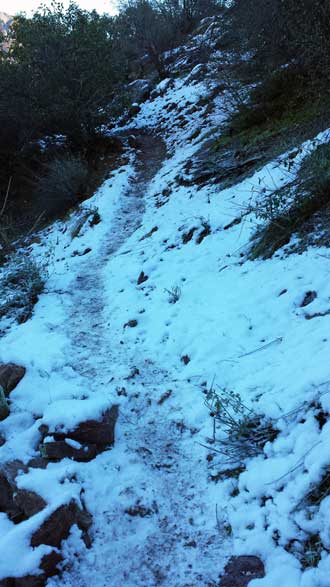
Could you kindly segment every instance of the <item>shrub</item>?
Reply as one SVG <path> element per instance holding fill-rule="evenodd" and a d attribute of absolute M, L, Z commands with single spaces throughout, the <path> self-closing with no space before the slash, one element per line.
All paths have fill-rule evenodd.
<path fill-rule="evenodd" d="M 50 162 L 46 167 L 44 174 L 39 178 L 36 190 L 36 196 L 42 207 L 46 210 L 47 214 L 50 214 L 64 210 L 76 203 L 80 196 L 85 195 L 88 187 L 88 169 L 87 165 L 79 156 L 69 155 L 65 155 Z"/>
<path fill-rule="evenodd" d="M 306 78 L 303 72 L 296 66 L 290 66 L 276 71 L 266 76 L 256 87 L 251 90 L 248 100 L 239 104 L 230 122 L 232 127 L 239 132 L 246 130 L 258 125 L 263 125 L 269 120 L 273 122 L 280 119 L 286 113 L 301 106 L 307 98 L 306 91 Z"/>
<path fill-rule="evenodd" d="M 166 289 L 165 287 L 165 291 L 168 295 L 168 300 L 170 304 L 174 304 L 178 302 L 182 294 L 181 289 L 179 286 L 174 286 L 170 289 Z"/>
<path fill-rule="evenodd" d="M 260 257 L 267 258 L 272 256 L 275 251 L 289 242 L 293 233 L 301 231 L 308 220 L 317 212 L 329 206 L 330 202 L 330 144 L 323 144 L 314 149 L 311 154 L 305 157 L 296 178 L 289 188 L 274 191 L 268 198 L 268 202 L 264 199 L 259 210 L 256 215 L 268 221 L 266 227 L 258 231 L 254 238 L 255 241 L 250 252 L 252 258 Z M 274 210 L 279 210 L 277 214 Z"/>
<path fill-rule="evenodd" d="M 278 433 L 271 422 L 247 407 L 243 402 L 239 394 L 229 390 L 218 388 L 217 392 L 212 385 L 211 389 L 205 392 L 206 396 L 205 403 L 210 412 L 210 416 L 214 419 L 214 425 L 213 442 L 217 447 L 215 451 L 225 455 L 232 464 L 237 462 L 241 463 L 246 458 L 255 456 L 261 452 L 266 443 L 275 439 Z M 216 438 L 217 426 L 221 429 L 222 435 L 220 438 Z"/>
<path fill-rule="evenodd" d="M 0 316 L 5 316 L 12 315 L 20 322 L 26 321 L 30 316 L 34 306 L 37 302 L 40 295 L 44 289 L 45 283 L 48 276 L 47 268 L 45 264 L 38 263 L 33 260 L 21 255 L 19 255 L 10 261 L 9 270 L 4 271 L 1 286 L 2 286 L 3 296 L 0 306 Z"/>

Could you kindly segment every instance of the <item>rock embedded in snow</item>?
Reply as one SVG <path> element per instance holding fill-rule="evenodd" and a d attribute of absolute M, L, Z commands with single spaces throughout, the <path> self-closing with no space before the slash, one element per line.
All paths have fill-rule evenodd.
<path fill-rule="evenodd" d="M 235 556 L 230 559 L 225 568 L 225 571 L 220 583 L 221 587 L 247 587 L 252 580 L 265 577 L 264 563 L 256 556 L 247 555 L 245 556 Z"/>
<path fill-rule="evenodd" d="M 4 420 L 8 417 L 10 412 L 9 407 L 3 388 L 0 385 L 0 421 Z"/>
<path fill-rule="evenodd" d="M 35 575 L 27 575 L 23 577 L 14 577 L 6 578 L 0 581 L 0 587 L 45 587 L 46 584 L 49 578 L 59 573 L 58 565 L 64 560 L 61 554 L 55 550 L 53 550 L 42 558 L 40 565 L 41 574 Z"/>
<path fill-rule="evenodd" d="M 85 450 L 86 446 L 93 450 L 93 444 L 96 448 L 97 452 L 101 452 L 105 447 L 113 445 L 115 440 L 115 427 L 119 412 L 118 405 L 114 405 L 108 409 L 101 415 L 100 419 L 92 419 L 81 422 L 73 429 L 65 432 L 61 432 L 57 429 L 49 431 L 48 426 L 42 425 L 39 429 L 44 439 L 50 433 L 53 437 L 55 442 L 45 443 L 42 445 L 45 451 L 54 450 L 54 445 L 62 441 L 65 445 L 61 445 L 64 450 L 78 451 Z M 83 447 L 78 449 L 70 444 L 70 440 L 80 443 Z"/>
<path fill-rule="evenodd" d="M 130 320 L 126 323 L 124 325 L 124 330 L 127 327 L 134 328 L 138 325 L 138 321 L 136 319 L 132 319 Z"/>
<path fill-rule="evenodd" d="M 45 508 L 47 504 L 39 495 L 34 492 L 26 490 L 20 489 L 14 494 L 14 502 L 17 507 L 24 517 L 24 519 L 28 519 Z"/>
<path fill-rule="evenodd" d="M 96 444 L 89 444 L 81 445 L 80 448 L 70 446 L 68 439 L 49 442 L 45 442 L 40 445 L 40 453 L 43 458 L 52 461 L 59 461 L 65 458 L 69 458 L 79 462 L 87 462 L 96 457 L 98 451 Z"/>
<path fill-rule="evenodd" d="M 145 274 L 144 271 L 141 271 L 137 280 L 137 285 L 140 285 L 145 282 L 149 279 L 148 275 Z"/>
<path fill-rule="evenodd" d="M 0 385 L 3 389 L 6 396 L 8 396 L 10 393 L 18 384 L 24 376 L 26 372 L 25 367 L 17 365 L 12 363 L 6 364 L 0 364 Z"/>
<path fill-rule="evenodd" d="M 9 519 L 16 523 L 18 523 L 29 518 L 44 509 L 46 503 L 39 495 L 34 492 L 21 489 L 18 489 L 15 480 L 20 470 L 27 471 L 27 467 L 19 461 L 13 461 L 3 465 L 0 471 L 0 510 L 8 515 Z"/>
<path fill-rule="evenodd" d="M 318 292 L 310 290 L 312 291 L 307 291 L 305 295 L 301 304 L 301 307 L 305 307 L 310 304 L 315 300 L 317 296 L 317 293 Z"/>
<path fill-rule="evenodd" d="M 73 525 L 76 524 L 80 530 L 82 530 L 87 543 L 88 531 L 92 523 L 92 517 L 88 512 L 81 509 L 76 502 L 72 500 L 70 503 L 62 505 L 55 510 L 32 535 L 31 540 L 31 546 L 36 547 L 44 544 L 59 548 L 61 544 L 61 542 L 67 538 Z"/>

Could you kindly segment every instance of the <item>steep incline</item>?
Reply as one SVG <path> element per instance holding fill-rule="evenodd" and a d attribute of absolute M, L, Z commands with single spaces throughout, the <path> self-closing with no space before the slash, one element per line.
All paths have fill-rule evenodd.
<path fill-rule="evenodd" d="M 293 159 L 288 153 L 240 178 L 234 174 L 227 188 L 219 175 L 226 172 L 226 160 L 215 181 L 210 168 L 203 176 L 209 138 L 218 138 L 228 111 L 228 97 L 218 80 L 222 69 L 200 63 L 189 69 L 187 55 L 197 58 L 194 43 L 171 56 L 175 78 L 162 81 L 119 134 L 134 134 L 129 143 L 137 145 L 93 197 L 67 219 L 45 230 L 27 252 L 48 270 L 47 286 L 27 323 L 13 326 L 3 338 L 1 361 L 23 364 L 28 372 L 10 396 L 10 415 L 0 425 L 4 443 L 0 448 L 0 467 L 16 458 L 26 462 L 39 455 L 40 425 L 52 431 L 68 431 L 86 419 L 97 418 L 113 404 L 120 404 L 114 447 L 86 463 L 64 458 L 43 468 L 22 470 L 16 480 L 19 487 L 39 494 L 47 504 L 43 510 L 16 524 L 0 512 L 0 578 L 35 573 L 47 545 L 30 548 L 30 536 L 55 509 L 73 499 L 93 513 L 92 546 L 87 550 L 76 525 L 62 545 L 64 575 L 48 580 L 48 587 L 124 587 L 219 587 L 224 566 L 231 555 L 259 556 L 265 566 L 265 577 L 254 584 L 263 587 L 328 587 L 330 569 L 329 468 L 330 414 L 328 338 L 330 309 L 329 251 L 325 248 L 310 247 L 293 254 L 289 244 L 267 260 L 249 258 L 252 237 L 264 221 L 256 214 L 258 206 L 291 181 L 305 155 L 330 138 L 328 131 L 303 144 Z M 218 416 L 230 410 L 229 424 L 220 426 L 204 402 L 213 389 L 219 395 Z M 205 34 L 197 42 L 205 49 Z M 89 222 L 97 212 L 100 223 Z"/>

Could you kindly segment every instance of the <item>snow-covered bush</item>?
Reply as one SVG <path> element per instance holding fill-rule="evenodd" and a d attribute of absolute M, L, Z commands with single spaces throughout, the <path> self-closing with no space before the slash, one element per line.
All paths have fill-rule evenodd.
<path fill-rule="evenodd" d="M 33 308 L 37 301 L 39 296 L 43 290 L 48 274 L 47 269 L 45 264 L 38 263 L 31 259 L 19 255 L 11 260 L 10 271 L 5 271 L 3 277 L 1 285 L 3 294 L 2 301 L 0 305 L 0 316 L 14 315 L 19 322 L 24 322 L 31 314 Z"/>

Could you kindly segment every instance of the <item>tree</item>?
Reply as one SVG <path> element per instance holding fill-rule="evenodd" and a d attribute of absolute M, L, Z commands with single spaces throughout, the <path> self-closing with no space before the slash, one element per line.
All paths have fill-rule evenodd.
<path fill-rule="evenodd" d="M 63 5 L 54 3 L 51 9 L 45 7 L 38 10 L 31 19 L 21 16 L 15 17 L 8 36 L 10 50 L 2 55 L 0 66 L 1 74 L 0 117 L 4 110 L 9 110 L 9 116 L 19 109 L 25 122 L 24 129 L 32 135 L 61 133 L 67 135 L 74 141 L 79 141 L 94 132 L 95 128 L 107 120 L 109 106 L 115 83 L 119 76 L 113 57 L 113 44 L 112 21 L 110 17 L 100 16 L 94 11 L 90 13 L 81 9 L 72 2 L 64 12 Z"/>

